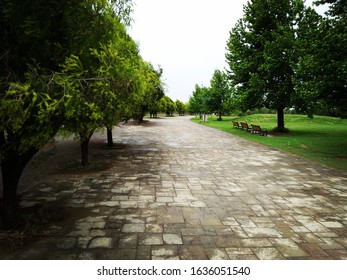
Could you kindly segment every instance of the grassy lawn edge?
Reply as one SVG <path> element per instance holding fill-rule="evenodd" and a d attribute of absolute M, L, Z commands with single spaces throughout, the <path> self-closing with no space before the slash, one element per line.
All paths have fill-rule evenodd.
<path fill-rule="evenodd" d="M 286 126 L 290 132 L 281 134 L 272 132 L 272 130 L 276 125 L 276 114 L 256 114 L 239 117 L 223 117 L 223 121 L 218 121 L 216 117 L 210 117 L 207 122 L 203 122 L 199 117 L 191 118 L 193 122 L 220 130 L 230 134 L 280 150 L 295 154 L 340 170 L 347 171 L 347 120 L 343 119 L 323 116 L 316 116 L 312 119 L 302 115 L 285 115 Z M 249 125 L 255 124 L 267 129 L 270 135 L 267 137 L 256 135 L 237 128 L 233 128 L 232 121 L 246 121 Z"/>

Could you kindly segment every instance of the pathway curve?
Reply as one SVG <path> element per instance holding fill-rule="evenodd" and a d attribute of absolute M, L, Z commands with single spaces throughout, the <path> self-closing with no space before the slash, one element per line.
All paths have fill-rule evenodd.
<path fill-rule="evenodd" d="M 115 129 L 116 148 L 107 150 L 107 157 L 111 167 L 101 172 L 73 174 L 52 174 L 33 188 L 25 191 L 22 196 L 22 206 L 30 206 L 38 202 L 57 207 L 70 216 L 47 227 L 37 239 L 20 250 L 9 253 L 2 258 L 31 259 L 253 259 L 347 259 L 347 174 L 301 158 L 235 137 L 219 131 L 193 123 L 186 117 L 153 119 L 144 125 L 129 125 Z M 106 149 L 95 145 L 93 157 L 98 158 Z"/>

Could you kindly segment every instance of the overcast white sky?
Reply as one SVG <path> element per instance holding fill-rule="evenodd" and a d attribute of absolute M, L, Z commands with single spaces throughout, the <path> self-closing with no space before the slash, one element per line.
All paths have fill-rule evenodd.
<path fill-rule="evenodd" d="M 135 4 L 133 16 L 134 22 L 129 31 L 134 40 L 139 43 L 141 56 L 155 66 L 160 65 L 163 69 L 163 79 L 166 85 L 166 94 L 174 101 L 178 100 L 187 102 L 196 84 L 208 86 L 215 69 L 223 70 L 227 66 L 225 62 L 226 43 L 229 37 L 229 32 L 235 24 L 243 15 L 243 5 L 247 4 L 246 0 L 132 0 Z M 310 4 L 312 0 L 305 1 Z"/>

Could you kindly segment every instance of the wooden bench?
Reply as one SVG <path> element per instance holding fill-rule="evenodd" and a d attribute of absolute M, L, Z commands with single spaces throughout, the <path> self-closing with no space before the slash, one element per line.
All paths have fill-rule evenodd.
<path fill-rule="evenodd" d="M 267 129 L 260 129 L 262 128 L 258 125 L 250 125 L 252 126 L 251 133 L 259 134 L 259 135 L 263 136 L 267 136 L 268 134 L 268 133 Z"/>
<path fill-rule="evenodd" d="M 243 130 L 244 129 L 248 131 L 251 131 L 252 130 L 251 126 L 250 128 L 246 122 L 240 122 L 240 124 Z"/>
<path fill-rule="evenodd" d="M 233 125 L 233 127 L 238 128 L 242 128 L 242 126 L 236 121 L 232 121 Z"/>

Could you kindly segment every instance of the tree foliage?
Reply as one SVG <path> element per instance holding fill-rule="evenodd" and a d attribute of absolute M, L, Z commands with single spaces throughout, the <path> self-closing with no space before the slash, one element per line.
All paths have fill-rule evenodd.
<path fill-rule="evenodd" d="M 231 90 L 227 74 L 219 70 L 215 70 L 210 82 L 210 86 L 208 87 L 196 85 L 193 93 L 189 100 L 189 107 L 190 113 L 201 115 L 204 114 L 217 113 L 220 121 L 222 118 L 222 114 L 229 113 L 229 109 L 231 100 Z"/>
<path fill-rule="evenodd" d="M 0 154 L 3 183 L 3 189 L 6 220 L 13 221 L 15 217 L 16 199 L 16 191 L 20 176 L 26 165 L 33 156 L 59 129 L 62 119 L 61 107 L 62 92 L 55 83 L 56 72 L 65 58 L 66 37 L 64 35 L 65 25 L 63 16 L 65 9 L 64 3 L 51 0 L 47 1 L 37 0 L 33 1 L 1 0 L 0 5 L 0 36 L 2 41 L 0 47 Z"/>
<path fill-rule="evenodd" d="M 317 4 L 331 4 L 326 16 L 322 20 L 315 36 L 312 41 L 313 57 L 317 68 L 307 66 L 306 69 L 315 74 L 315 78 L 318 82 L 315 87 L 313 83 L 311 84 L 316 93 L 316 98 L 326 103 L 334 115 L 347 117 L 346 111 L 347 107 L 347 51 L 346 47 L 347 43 L 347 3 L 343 0 L 319 0 Z"/>
<path fill-rule="evenodd" d="M 189 107 L 190 113 L 202 116 L 202 114 L 210 113 L 207 104 L 208 100 L 209 90 L 207 87 L 203 86 L 195 85 L 195 89 L 189 99 Z"/>
<path fill-rule="evenodd" d="M 177 112 L 180 115 L 178 116 L 182 116 L 185 115 L 185 114 L 187 110 L 186 106 L 182 101 L 178 100 L 176 100 L 175 105 Z"/>
<path fill-rule="evenodd" d="M 95 36 L 94 40 L 95 44 L 92 46 L 89 37 L 83 38 L 89 43 L 89 49 L 81 49 L 78 55 L 72 55 L 66 59 L 61 73 L 59 82 L 65 91 L 65 118 L 64 129 L 71 133 L 76 134 L 80 137 L 82 156 L 82 164 L 88 164 L 88 143 L 95 130 L 105 125 L 109 131 L 112 131 L 112 127 L 125 117 L 130 102 L 140 86 L 138 73 L 140 65 L 140 59 L 137 46 L 126 32 L 123 25 L 115 18 L 108 14 L 97 15 L 95 17 L 96 23 L 90 22 L 91 26 L 95 25 L 97 30 L 103 26 L 107 26 L 106 35 Z M 107 142 L 112 146 L 112 135 Z"/>
<path fill-rule="evenodd" d="M 317 0 L 313 2 L 317 5 L 328 4 L 330 4 L 328 13 L 327 14 L 333 17 L 337 17 L 338 18 L 342 17 L 346 17 L 347 13 L 347 5 L 346 0 Z"/>
<path fill-rule="evenodd" d="M 157 71 L 150 62 L 142 62 L 140 69 L 140 73 L 142 82 L 142 88 L 136 97 L 132 105 L 132 117 L 140 123 L 142 122 L 144 117 L 147 113 L 155 111 L 157 106 L 157 102 L 164 96 L 164 86 L 161 80 L 161 78 L 163 71 L 160 67 Z"/>
<path fill-rule="evenodd" d="M 174 101 L 169 97 L 167 96 L 163 96 L 160 101 L 160 105 L 161 111 L 165 113 L 167 117 L 168 116 L 173 116 L 176 110 L 176 106 Z"/>
<path fill-rule="evenodd" d="M 311 117 L 321 102 L 317 100 L 320 80 L 319 82 L 318 74 L 321 70 L 319 66 L 319 62 L 316 58 L 317 53 L 317 37 L 320 32 L 320 26 L 323 18 L 312 8 L 304 8 L 300 16 L 300 20 L 298 22 L 296 46 L 295 47 L 295 53 L 298 58 L 297 62 L 294 66 L 295 72 L 295 77 L 294 81 L 295 85 L 295 93 L 292 97 L 293 105 L 297 111 L 306 113 Z"/>
<path fill-rule="evenodd" d="M 219 70 L 215 70 L 215 71 L 212 78 L 210 82 L 209 97 L 207 103 L 208 108 L 209 106 L 209 111 L 211 111 L 217 113 L 219 117 L 218 120 L 222 120 L 222 114 L 227 112 L 228 110 L 227 106 L 231 97 L 231 93 L 227 76 L 225 73 Z"/>

